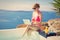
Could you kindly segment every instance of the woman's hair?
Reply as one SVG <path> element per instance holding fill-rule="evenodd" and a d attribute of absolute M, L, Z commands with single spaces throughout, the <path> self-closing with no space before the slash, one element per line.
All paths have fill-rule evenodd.
<path fill-rule="evenodd" d="M 32 9 L 40 8 L 40 6 L 37 2 L 33 7 Z"/>

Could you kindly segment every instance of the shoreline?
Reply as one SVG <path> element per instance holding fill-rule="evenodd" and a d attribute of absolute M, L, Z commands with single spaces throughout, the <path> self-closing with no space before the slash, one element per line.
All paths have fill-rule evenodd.
<path fill-rule="evenodd" d="M 1 29 L 0 31 L 8 31 L 19 30 L 23 30 L 27 28 L 15 28 L 13 29 Z"/>

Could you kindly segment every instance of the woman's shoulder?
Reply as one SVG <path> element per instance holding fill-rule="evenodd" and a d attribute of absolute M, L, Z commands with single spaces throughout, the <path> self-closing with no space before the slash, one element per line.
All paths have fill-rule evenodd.
<path fill-rule="evenodd" d="M 33 11 L 33 14 L 37 14 L 35 13 L 40 14 L 41 14 L 41 11 L 37 10 L 39 11 Z"/>
<path fill-rule="evenodd" d="M 41 13 L 40 9 L 38 12 Z"/>
<path fill-rule="evenodd" d="M 41 14 L 41 11 L 38 11 L 38 14 Z"/>

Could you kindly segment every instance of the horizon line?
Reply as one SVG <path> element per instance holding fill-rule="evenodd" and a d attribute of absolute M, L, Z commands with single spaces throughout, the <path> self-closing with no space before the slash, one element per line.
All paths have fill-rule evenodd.
<path fill-rule="evenodd" d="M 17 10 L 5 9 L 0 9 L 1 10 L 12 11 L 34 11 L 32 10 L 24 10 L 26 9 L 22 10 L 18 10 L 17 8 Z M 55 11 L 53 10 L 39 10 L 42 11 Z"/>

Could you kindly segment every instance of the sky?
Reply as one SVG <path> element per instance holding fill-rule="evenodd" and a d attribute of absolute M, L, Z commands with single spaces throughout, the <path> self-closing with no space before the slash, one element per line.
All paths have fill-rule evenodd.
<path fill-rule="evenodd" d="M 0 9 L 9 10 L 32 10 L 33 5 L 37 2 L 38 3 L 40 4 L 40 10 L 50 10 L 48 11 L 52 10 L 53 7 L 52 6 L 51 2 L 53 2 L 53 0 L 0 0 Z"/>

